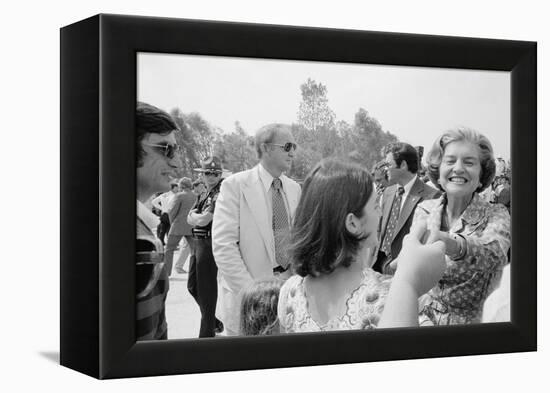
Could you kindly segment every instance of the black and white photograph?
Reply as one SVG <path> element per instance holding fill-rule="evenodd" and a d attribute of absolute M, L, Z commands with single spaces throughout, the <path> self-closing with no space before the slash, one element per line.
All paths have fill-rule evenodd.
<path fill-rule="evenodd" d="M 543 2 L 418 1 L 294 1 L 261 2 L 248 0 L 43 2 L 28 0 L 4 4 L 2 29 L 3 151 L 0 155 L 3 181 L 3 370 L 0 391 L 147 392 L 263 393 L 364 391 L 417 393 L 440 388 L 446 393 L 539 391 L 548 384 L 549 269 L 545 268 L 550 209 L 544 198 L 549 193 L 548 126 L 550 81 L 546 74 L 550 60 L 550 26 Z"/>
<path fill-rule="evenodd" d="M 478 70 L 137 52 L 136 89 L 136 341 L 270 335 L 391 328 L 463 325 L 510 321 L 511 179 L 510 72 Z"/>

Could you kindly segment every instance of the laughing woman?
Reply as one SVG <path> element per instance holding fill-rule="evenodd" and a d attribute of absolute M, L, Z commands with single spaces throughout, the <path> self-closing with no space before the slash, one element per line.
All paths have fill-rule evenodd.
<path fill-rule="evenodd" d="M 495 174 L 495 164 L 491 143 L 486 137 L 471 129 L 459 128 L 445 133 L 437 139 L 427 157 L 429 178 L 444 192 L 442 198 L 421 202 L 415 212 L 414 221 L 426 220 L 430 236 L 428 242 L 441 239 L 446 245 L 446 270 L 439 283 L 420 300 L 420 325 L 442 325 L 480 323 L 483 302 L 498 283 L 503 267 L 507 262 L 507 252 L 510 246 L 510 216 L 506 208 L 499 204 L 490 204 L 480 199 L 478 194 L 491 184 Z"/>

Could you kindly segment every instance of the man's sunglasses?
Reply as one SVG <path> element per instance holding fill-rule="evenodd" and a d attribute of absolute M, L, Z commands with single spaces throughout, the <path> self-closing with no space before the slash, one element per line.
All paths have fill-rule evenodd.
<path fill-rule="evenodd" d="M 205 171 L 207 172 L 203 172 L 205 176 L 217 176 L 221 173 L 217 172 Z"/>
<path fill-rule="evenodd" d="M 286 152 L 290 152 L 291 150 L 295 151 L 297 147 L 298 146 L 294 143 L 288 142 L 284 144 L 284 145 L 272 143 L 268 143 L 266 144 L 277 146 L 283 148 L 284 151 Z"/>
<path fill-rule="evenodd" d="M 153 148 L 166 157 L 170 159 L 174 159 L 175 155 L 179 150 L 180 149 L 178 145 L 174 144 L 152 144 L 142 143 L 146 146 L 152 147 Z"/>

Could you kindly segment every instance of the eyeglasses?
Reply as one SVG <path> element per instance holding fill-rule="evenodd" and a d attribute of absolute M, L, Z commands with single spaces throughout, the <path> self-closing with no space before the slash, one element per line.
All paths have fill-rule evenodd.
<path fill-rule="evenodd" d="M 266 144 L 277 146 L 283 148 L 284 151 L 286 152 L 290 152 L 291 150 L 295 151 L 297 149 L 297 145 L 294 143 L 288 142 L 284 144 L 284 145 L 272 143 L 268 143 Z"/>
<path fill-rule="evenodd" d="M 219 172 L 212 172 L 208 171 L 203 173 L 205 174 L 203 175 L 208 176 L 218 176 L 219 174 Z"/>
<path fill-rule="evenodd" d="M 152 147 L 159 152 L 169 159 L 173 159 L 175 156 L 176 152 L 178 152 L 180 148 L 179 145 L 173 144 L 152 144 L 142 143 L 146 146 Z"/>

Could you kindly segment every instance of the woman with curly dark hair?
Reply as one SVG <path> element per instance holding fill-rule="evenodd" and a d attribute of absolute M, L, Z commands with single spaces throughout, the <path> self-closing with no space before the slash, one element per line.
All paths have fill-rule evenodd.
<path fill-rule="evenodd" d="M 422 298 L 420 304 L 420 325 L 442 325 L 476 323 L 480 321 L 484 301 L 498 283 L 504 265 L 508 262 L 507 253 L 510 246 L 510 215 L 503 205 L 484 202 L 478 194 L 492 184 L 495 173 L 495 162 L 490 141 L 483 135 L 471 129 L 459 128 L 446 132 L 437 139 L 427 157 L 428 171 L 431 181 L 439 187 L 444 193 L 441 198 L 422 202 L 416 209 L 413 224 L 424 220 L 431 235 L 428 241 L 439 240 L 444 241 L 446 248 L 446 270 L 439 283 Z"/>

